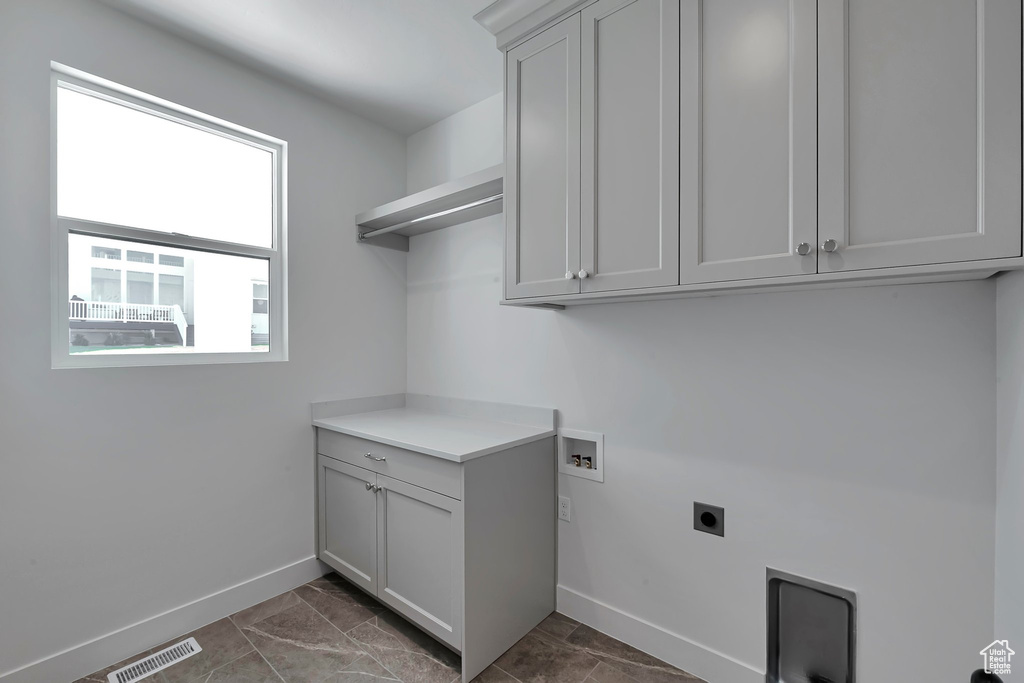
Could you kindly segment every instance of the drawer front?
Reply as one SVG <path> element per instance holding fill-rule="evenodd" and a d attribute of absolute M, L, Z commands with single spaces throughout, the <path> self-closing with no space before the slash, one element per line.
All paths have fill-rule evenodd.
<path fill-rule="evenodd" d="M 322 455 L 332 458 L 430 490 L 458 500 L 462 499 L 461 464 L 431 456 L 323 429 L 318 429 L 318 452 Z M 365 457 L 368 452 L 372 457 Z"/>

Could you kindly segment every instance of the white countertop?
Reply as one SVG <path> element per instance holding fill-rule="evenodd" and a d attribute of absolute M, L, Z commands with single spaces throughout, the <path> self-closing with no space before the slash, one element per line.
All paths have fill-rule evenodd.
<path fill-rule="evenodd" d="M 556 432 L 553 428 L 510 423 L 489 419 L 460 416 L 414 408 L 403 407 L 392 409 L 313 419 L 314 426 L 457 462 L 462 462 L 534 441 L 554 436 Z"/>

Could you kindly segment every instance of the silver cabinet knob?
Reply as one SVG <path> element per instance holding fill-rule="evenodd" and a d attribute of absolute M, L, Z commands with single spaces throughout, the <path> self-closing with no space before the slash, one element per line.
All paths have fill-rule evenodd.
<path fill-rule="evenodd" d="M 374 485 L 370 483 L 366 483 L 365 486 L 368 491 L 372 490 Z"/>
<path fill-rule="evenodd" d="M 829 239 L 822 242 L 821 249 L 826 252 L 829 253 L 835 252 L 838 248 L 838 242 L 834 239 Z"/>
<path fill-rule="evenodd" d="M 589 273 L 585 270 L 580 270 L 579 273 L 579 278 L 581 279 L 585 279 L 589 277 Z"/>
<path fill-rule="evenodd" d="M 565 276 L 564 276 L 566 280 L 571 280 L 575 278 L 575 274 L 571 271 L 566 271 Z"/>
<path fill-rule="evenodd" d="M 386 456 L 379 457 L 375 457 L 370 453 L 365 453 L 363 458 L 371 459 L 375 461 L 380 462 L 386 461 Z"/>
<path fill-rule="evenodd" d="M 808 255 L 811 252 L 812 248 L 810 244 L 806 242 L 802 242 L 797 246 L 795 251 L 797 255 L 804 256 Z"/>

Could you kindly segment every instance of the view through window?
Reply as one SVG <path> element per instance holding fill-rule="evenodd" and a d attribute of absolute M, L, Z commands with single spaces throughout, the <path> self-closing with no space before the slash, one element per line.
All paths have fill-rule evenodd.
<path fill-rule="evenodd" d="M 265 353 L 282 349 L 283 232 L 279 215 L 283 145 L 206 120 L 56 73 L 57 225 L 66 244 L 67 325 L 66 356 L 76 364 L 89 364 L 84 358 L 114 356 Z"/>

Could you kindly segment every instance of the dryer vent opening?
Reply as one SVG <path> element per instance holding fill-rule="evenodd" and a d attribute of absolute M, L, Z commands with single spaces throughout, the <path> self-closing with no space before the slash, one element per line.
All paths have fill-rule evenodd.
<path fill-rule="evenodd" d="M 769 568 L 767 572 L 767 683 L 855 683 L 856 597 L 854 592 Z"/>

